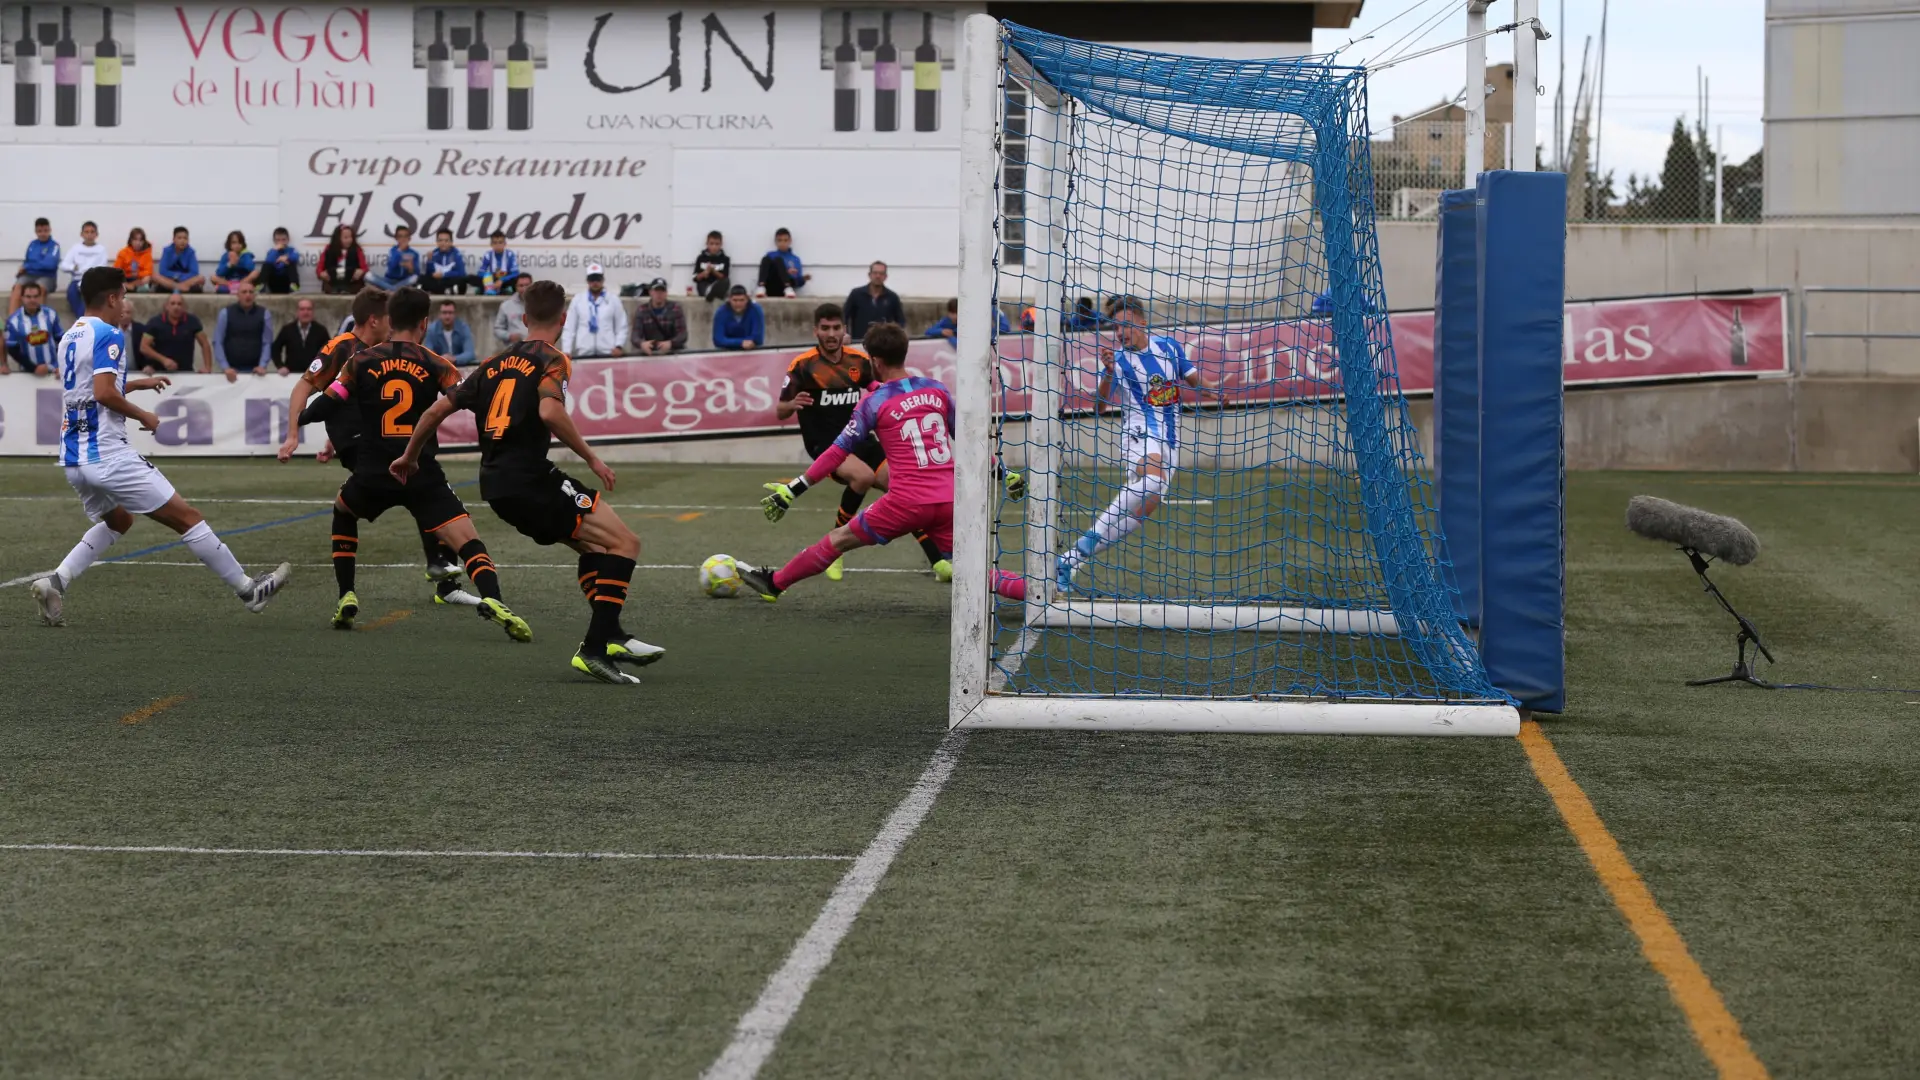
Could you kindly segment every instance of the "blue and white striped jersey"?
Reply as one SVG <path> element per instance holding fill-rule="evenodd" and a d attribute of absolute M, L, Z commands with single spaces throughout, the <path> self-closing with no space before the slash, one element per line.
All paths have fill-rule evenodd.
<path fill-rule="evenodd" d="M 30 315 L 24 305 L 5 320 L 5 340 L 9 352 L 16 354 L 31 370 L 42 364 L 52 367 L 55 363 L 56 345 L 63 331 L 60 319 L 50 304 L 43 304 L 37 312 Z"/>
<path fill-rule="evenodd" d="M 1123 431 L 1165 441 L 1171 444 L 1177 443 L 1180 388 L 1194 368 L 1183 346 L 1170 336 L 1151 336 L 1145 349 L 1139 351 L 1116 349 L 1113 355 L 1113 385 L 1122 407 Z"/>
<path fill-rule="evenodd" d="M 113 372 L 117 387 L 123 390 L 126 382 L 126 340 L 120 331 L 94 316 L 82 316 L 66 333 L 59 343 L 59 371 L 62 382 L 64 412 L 60 456 L 62 465 L 75 466 L 133 452 L 127 438 L 124 416 L 100 406 L 92 393 L 95 374 Z"/>

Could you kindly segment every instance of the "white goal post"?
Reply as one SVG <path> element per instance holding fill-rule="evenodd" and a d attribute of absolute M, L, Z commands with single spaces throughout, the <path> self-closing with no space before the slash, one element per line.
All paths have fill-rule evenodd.
<path fill-rule="evenodd" d="M 1067 515 L 1088 517 L 1067 490 L 1113 483 L 1114 463 L 1075 449 L 1076 440 L 1099 439 L 1097 416 L 1076 435 L 1062 419 L 1069 334 L 1055 328 L 1075 291 L 1104 291 L 1075 276 L 1067 238 L 1068 176 L 1081 179 L 1071 132 L 1078 104 L 1006 44 L 1006 27 L 988 15 L 971 15 L 963 22 L 960 280 L 957 338 L 954 541 L 950 722 L 955 727 L 1407 735 L 1516 735 L 1520 715 L 1503 694 L 1408 693 L 1402 680 L 1369 685 L 1361 674 L 1328 693 L 1294 690 L 1314 681 L 1261 668 L 1268 657 L 1315 649 L 1323 667 L 1414 666 L 1406 649 L 1460 661 L 1461 628 L 1383 601 L 1315 606 L 1312 596 L 1277 595 L 1270 589 L 1223 597 L 1180 592 L 1168 573 L 1135 575 L 1130 592 L 1060 594 L 1053 583 Z M 996 310 L 1002 299 L 1037 313 L 1024 368 L 1025 415 L 1003 421 L 1020 428 L 1017 462 L 996 435 L 1003 423 Z M 1023 139 L 1023 284 L 1013 293 L 1002 268 L 1008 138 Z M 1206 536 L 1155 543 L 1182 566 L 1216 557 Z M 1017 510 L 1002 511 L 1002 466 L 1023 471 L 1030 491 Z M 1272 485 L 1249 483 L 1232 494 L 1254 513 L 1276 514 Z M 1378 423 L 1337 402 L 1314 405 L 1316 425 Z M 1024 605 L 995 599 L 995 569 L 1020 574 L 1027 590 Z M 1055 649 L 1051 683 L 1023 673 L 1023 665 Z M 1295 471 L 1321 487 L 1339 486 L 1316 461 Z M 1025 102 L 1012 132 L 1006 122 L 1010 80 Z M 1361 655 L 1382 641 L 1400 650 L 1388 661 Z M 1077 642 L 1122 660 L 1081 661 Z M 1353 647 L 1297 644 L 1332 636 L 1359 643 Z M 1140 291 L 1132 282 L 1120 281 L 1108 293 Z M 1202 305 L 1196 321 L 1223 321 Z M 1002 534 L 1019 537 L 1002 558 Z M 1354 334 L 1378 332 L 1355 319 Z M 1351 561 L 1372 557 L 1362 544 Z M 1267 558 L 1257 546 L 1243 559 Z M 1332 534 L 1311 541 L 1330 548 Z M 1346 333 L 1338 315 L 1326 321 Z"/>

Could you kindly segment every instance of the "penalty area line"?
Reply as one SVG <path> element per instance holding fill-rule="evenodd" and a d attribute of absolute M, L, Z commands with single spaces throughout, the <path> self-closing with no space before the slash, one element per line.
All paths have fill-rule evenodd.
<path fill-rule="evenodd" d="M 751 862 L 854 862 L 854 856 L 817 854 L 648 853 L 601 851 L 523 851 L 372 849 L 232 848 L 161 845 L 134 846 L 52 843 L 0 844 L 0 851 L 117 854 L 163 854 L 197 856 L 249 856 L 383 858 L 441 858 L 563 860 Z"/>
<path fill-rule="evenodd" d="M 963 730 L 949 730 L 918 780 L 835 888 L 808 931 L 800 938 L 780 969 L 769 979 L 753 1006 L 740 1019 L 730 1043 L 702 1075 L 704 1080 L 752 1080 L 764 1065 L 816 979 L 829 965 L 837 948 L 901 850 L 921 824 L 954 771 L 967 737 Z"/>

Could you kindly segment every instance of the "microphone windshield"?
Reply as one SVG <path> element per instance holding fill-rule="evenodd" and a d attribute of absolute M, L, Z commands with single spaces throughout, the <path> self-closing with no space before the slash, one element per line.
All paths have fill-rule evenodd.
<path fill-rule="evenodd" d="M 1631 531 L 1644 538 L 1675 544 L 1736 566 L 1749 564 L 1758 555 L 1760 546 L 1757 536 L 1738 520 L 1651 496 L 1641 495 L 1632 497 L 1628 505 L 1626 523 Z"/>

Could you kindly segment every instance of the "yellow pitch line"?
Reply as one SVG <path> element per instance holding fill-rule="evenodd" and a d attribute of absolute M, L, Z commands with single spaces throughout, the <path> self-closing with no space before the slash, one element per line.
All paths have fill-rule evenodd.
<path fill-rule="evenodd" d="M 163 711 L 188 700 L 189 694 L 175 694 L 157 700 L 132 712 L 121 718 L 120 723 L 127 725 L 139 724 Z"/>
<path fill-rule="evenodd" d="M 1518 737 L 1536 776 L 1552 797 L 1567 826 L 1637 939 L 1648 962 L 1665 979 L 1671 995 L 1685 1016 L 1696 1039 L 1720 1077 L 1730 1080 L 1766 1080 L 1768 1072 L 1751 1048 L 1719 994 L 1591 804 L 1536 721 L 1524 721 Z"/>
<path fill-rule="evenodd" d="M 362 631 L 368 631 L 380 629 L 410 617 L 412 610 L 403 609 L 394 611 L 357 628 Z"/>

